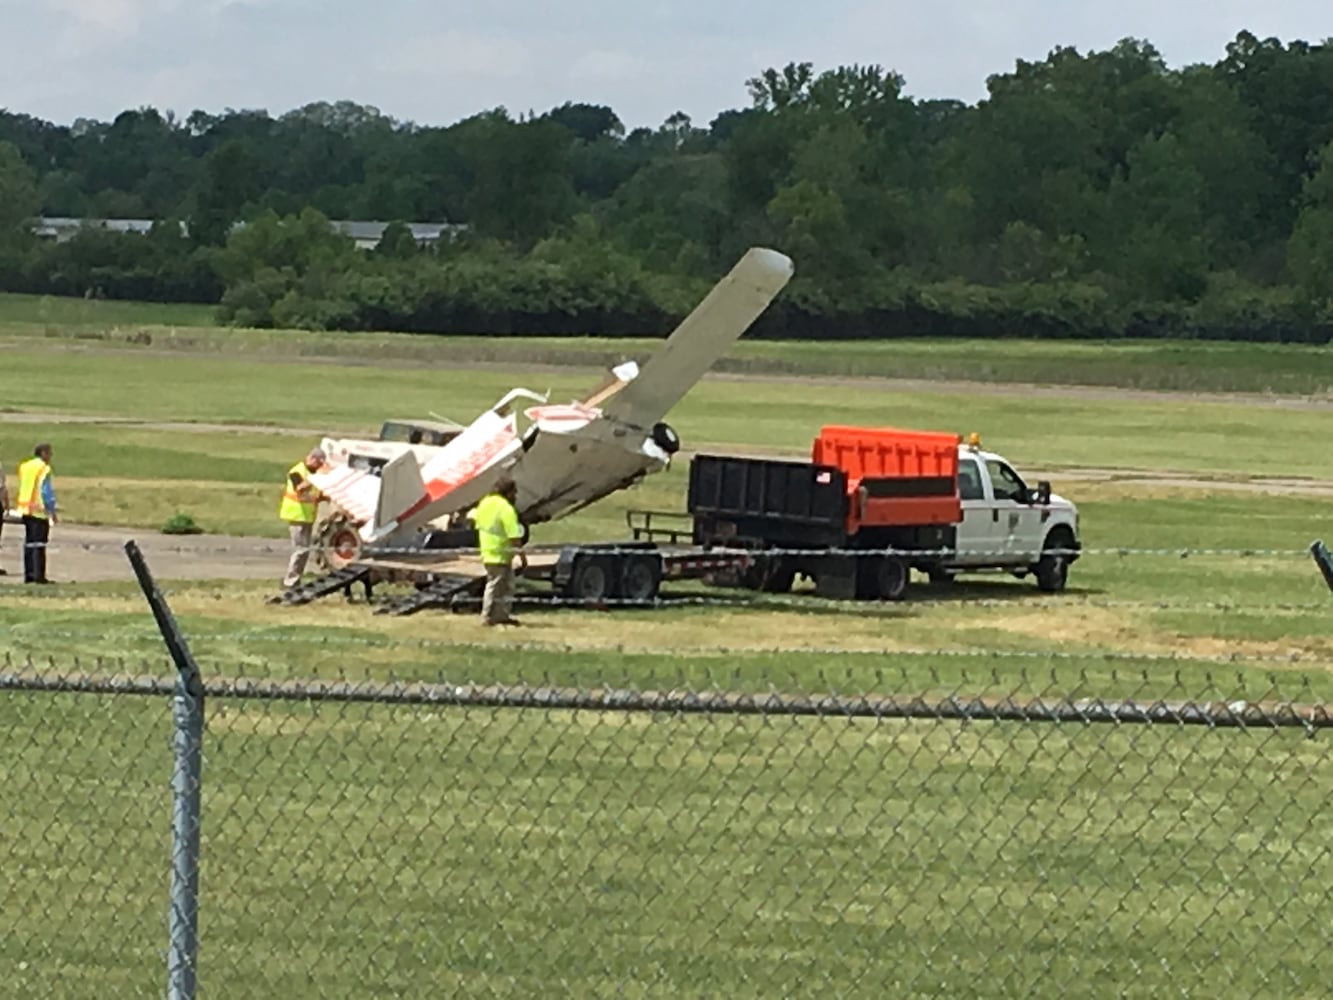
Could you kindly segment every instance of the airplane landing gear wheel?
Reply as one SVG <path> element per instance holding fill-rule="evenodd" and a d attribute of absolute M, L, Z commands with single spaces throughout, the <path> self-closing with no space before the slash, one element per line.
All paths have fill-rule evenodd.
<path fill-rule="evenodd" d="M 355 526 L 344 515 L 335 515 L 321 526 L 314 540 L 316 560 L 317 564 L 326 572 L 335 572 L 358 560 L 362 549 L 362 540 Z"/>
<path fill-rule="evenodd" d="M 663 422 L 658 422 L 652 429 L 651 437 L 654 443 L 670 456 L 678 452 L 681 446 L 681 441 L 676 431 L 669 425 Z"/>

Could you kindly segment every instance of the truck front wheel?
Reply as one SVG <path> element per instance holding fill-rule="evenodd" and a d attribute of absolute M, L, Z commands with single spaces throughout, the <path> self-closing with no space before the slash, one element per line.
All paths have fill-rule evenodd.
<path fill-rule="evenodd" d="M 1043 553 L 1035 569 L 1037 585 L 1041 591 L 1049 593 L 1061 592 L 1066 588 L 1070 562 L 1066 551 L 1072 548 L 1073 540 L 1066 530 L 1053 531 L 1046 541 Z"/>

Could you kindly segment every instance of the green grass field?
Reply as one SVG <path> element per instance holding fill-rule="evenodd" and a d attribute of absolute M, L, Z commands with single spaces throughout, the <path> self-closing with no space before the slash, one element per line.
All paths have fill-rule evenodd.
<path fill-rule="evenodd" d="M 1197 392 L 1248 392 L 1326 396 L 1333 390 L 1333 347 L 1168 341 L 1069 342 L 1018 339 L 1004 341 L 891 339 L 880 342 L 829 343 L 744 341 L 716 367 L 721 372 L 777 375 L 870 376 L 885 378 L 1098 386 Z M 514 368 L 537 365 L 603 369 L 630 357 L 643 358 L 654 348 L 653 340 L 597 337 L 494 337 L 242 330 L 214 326 L 212 307 L 76 300 L 0 294 L 0 341 L 30 347 L 130 350 L 145 354 L 167 351 L 234 358 L 301 358 L 351 361 L 370 359 L 436 366 L 490 364 Z"/>
<path fill-rule="evenodd" d="M 346 996 L 466 994 L 615 996 L 744 995 L 1156 996 L 1205 977 L 1227 995 L 1316 996 L 1333 971 L 1329 950 L 1314 945 L 1327 925 L 1326 742 L 1293 734 L 828 720 L 626 716 L 579 713 L 213 702 L 210 712 L 205 795 L 201 981 L 214 996 Z M 43 833 L 5 838 L 7 889 L 0 893 L 0 956 L 16 996 L 160 993 L 166 893 L 168 706 L 164 700 L 9 694 L 1 704 L 0 748 L 8 761 L 8 829 Z"/>
<path fill-rule="evenodd" d="M 1330 829 L 1321 812 L 1333 773 L 1326 734 L 1174 728 L 643 716 L 588 712 L 327 705 L 212 699 L 206 750 L 202 983 L 217 995 L 771 995 L 1159 995 L 1191 982 L 1239 995 L 1319 996 L 1333 969 L 1320 936 L 1332 920 Z M 1333 600 L 1303 548 L 1327 532 L 1326 497 L 1246 491 L 1255 476 L 1324 480 L 1323 409 L 1219 399 L 1055 398 L 757 379 L 703 383 L 671 417 L 689 448 L 801 453 L 822 423 L 852 422 L 972 431 L 1079 503 L 1089 556 L 1075 565 L 1068 594 L 1046 599 L 1029 583 L 997 578 L 933 591 L 895 606 L 834 604 L 800 594 L 754 604 L 665 610 L 532 612 L 521 634 L 485 634 L 469 615 L 429 613 L 398 621 L 336 599 L 294 610 L 265 606 L 266 584 L 167 581 L 169 597 L 207 674 L 807 692 L 1333 702 Z M 277 480 L 322 429 L 368 434 L 385 416 L 472 415 L 517 382 L 567 398 L 598 381 L 597 371 L 536 369 L 551 359 L 498 354 L 514 371 L 450 369 L 440 339 L 223 332 L 144 312 L 30 315 L 41 303 L 0 296 L 0 456 L 9 470 L 37 437 L 54 440 L 59 487 L 71 521 L 149 529 L 185 509 L 211 532 L 276 535 Z M 18 995 L 152 994 L 164 980 L 170 707 L 165 699 L 9 692 L 0 699 L 0 752 L 9 764 L 0 963 Z M 807 353 L 811 372 L 878 358 L 871 374 L 899 374 L 928 361 L 949 379 L 982 356 L 995 366 L 965 377 L 1040 381 L 1051 363 L 1133 387 L 1175 352 L 1193 387 L 1321 392 L 1330 381 L 1324 352 L 1190 345 L 1104 350 L 1090 345 L 937 345 L 887 344 Z M 128 582 L 64 586 L 34 595 L 0 587 L 0 631 L 11 667 L 171 674 L 142 598 Z M 623 537 L 626 507 L 679 508 L 683 464 L 540 534 L 539 541 Z M 1280 549 L 1287 555 L 1173 555 L 1185 549 Z M 749 345 L 784 366 L 806 347 Z M 122 343 L 146 326 L 153 344 Z"/>

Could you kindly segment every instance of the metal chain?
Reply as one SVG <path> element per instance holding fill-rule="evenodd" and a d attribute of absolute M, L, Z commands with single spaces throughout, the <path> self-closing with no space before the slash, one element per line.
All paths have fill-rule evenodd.
<path fill-rule="evenodd" d="M 1055 548 L 1014 552 L 1010 549 L 967 550 L 968 556 L 991 557 L 1009 556 L 1036 559 L 1044 555 L 1079 556 L 1153 557 L 1310 558 L 1310 549 L 1220 548 L 1107 546 L 1075 549 Z M 720 557 L 771 556 L 805 557 L 830 555 L 860 558 L 894 556 L 928 559 L 955 556 L 959 550 L 946 548 L 927 549 L 887 548 L 739 548 L 714 547 L 691 550 Z M 314 555 L 324 550 L 320 546 L 294 547 L 275 542 L 257 546 L 217 545 L 164 545 L 153 541 L 146 546 L 145 552 L 196 555 L 225 554 L 290 556 L 296 550 Z M 480 550 L 463 548 L 431 550 L 418 547 L 388 547 L 369 550 L 362 557 L 368 559 L 390 556 L 438 557 L 442 560 L 462 556 L 477 556 Z M 121 545 L 108 542 L 51 542 L 32 546 L 55 551 L 75 552 L 121 551 Z M 596 542 L 597 554 L 641 554 L 653 550 L 627 543 L 606 545 Z M 565 546 L 576 547 L 587 544 L 572 542 L 535 550 L 553 552 Z M 684 546 L 664 544 L 657 550 L 669 552 Z"/>
<path fill-rule="evenodd" d="M 1221 665 L 1244 664 L 1333 664 L 1333 653 L 1304 650 L 1285 654 L 1232 653 L 1210 656 L 1097 648 L 1085 650 L 1054 649 L 866 647 L 705 645 L 683 647 L 617 643 L 613 646 L 517 640 L 489 643 L 464 640 L 438 640 L 426 638 L 335 636 L 324 634 L 309 637 L 275 634 L 254 629 L 222 633 L 191 633 L 192 641 L 263 645 L 295 645 L 330 648 L 349 647 L 392 650 L 423 649 L 472 653 L 504 650 L 539 653 L 602 653 L 637 656 L 676 657 L 685 653 L 701 656 L 753 655 L 777 652 L 807 656 L 985 660 L 1023 659 L 1086 663 L 1090 661 Z M 34 636 L 46 644 L 50 639 L 83 642 L 105 637 L 104 631 L 34 628 Z M 155 634 L 146 631 L 140 636 L 118 636 L 118 641 L 155 641 Z M 17 639 L 24 633 L 15 627 L 10 635 Z"/>

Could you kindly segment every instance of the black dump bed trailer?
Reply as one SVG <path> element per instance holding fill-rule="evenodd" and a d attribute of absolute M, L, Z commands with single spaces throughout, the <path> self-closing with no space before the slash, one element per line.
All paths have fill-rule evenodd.
<path fill-rule="evenodd" d="M 772 593 L 789 591 L 797 573 L 814 579 L 817 594 L 840 599 L 899 599 L 904 596 L 912 567 L 930 573 L 937 565 L 940 551 L 953 549 L 956 539 L 955 525 L 890 525 L 862 526 L 849 535 L 850 504 L 858 501 L 849 490 L 845 471 L 835 466 L 803 462 L 699 454 L 691 464 L 687 507 L 693 522 L 693 540 L 698 546 L 728 545 L 754 550 L 755 559 L 742 584 Z"/>

